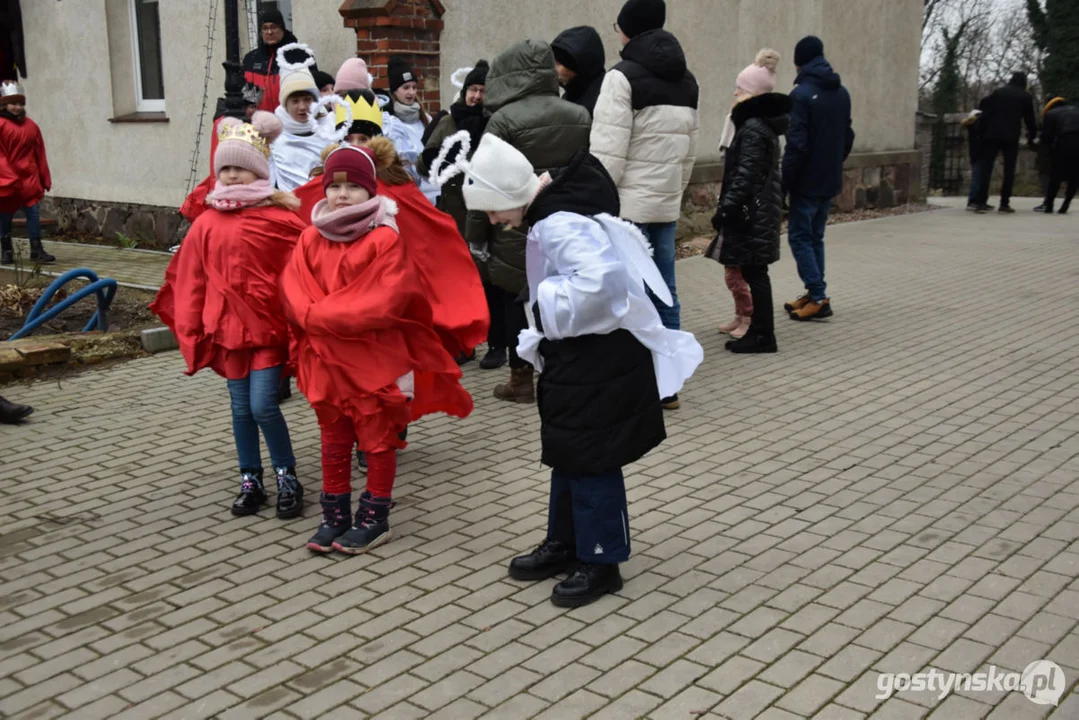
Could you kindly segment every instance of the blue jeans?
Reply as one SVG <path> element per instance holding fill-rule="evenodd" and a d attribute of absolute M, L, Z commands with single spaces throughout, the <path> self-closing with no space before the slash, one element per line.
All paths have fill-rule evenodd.
<path fill-rule="evenodd" d="M 579 560 L 590 563 L 609 564 L 625 562 L 630 554 L 629 522 L 624 477 L 621 469 L 596 476 L 580 477 L 552 469 L 550 492 L 548 527 L 548 538 L 574 546 Z"/>
<path fill-rule="evenodd" d="M 236 380 L 226 380 L 230 395 L 234 437 L 241 471 L 262 469 L 259 439 L 260 428 L 265 441 L 274 467 L 295 467 L 295 461 L 288 428 L 278 403 L 278 389 L 283 366 L 253 371 L 247 378 Z"/>
<path fill-rule="evenodd" d="M 823 198 L 792 195 L 790 199 L 790 208 L 788 222 L 788 240 L 797 266 L 797 270 L 811 300 L 818 302 L 826 299 L 824 235 L 833 198 Z"/>
<path fill-rule="evenodd" d="M 35 205 L 22 208 L 25 217 L 27 222 L 27 229 L 29 238 L 33 240 L 41 240 L 40 209 L 38 204 Z M 15 213 L 0 213 L 0 237 L 10 237 Z"/>
<path fill-rule="evenodd" d="M 649 291 L 649 296 L 656 307 L 664 327 L 675 330 L 680 330 L 680 305 L 677 294 L 675 269 L 676 251 L 676 222 L 667 222 L 663 223 L 647 223 L 638 225 L 648 240 L 653 250 L 653 259 L 669 289 L 673 300 L 673 305 L 669 307 L 664 304 Z"/>
<path fill-rule="evenodd" d="M 972 167 L 970 189 L 968 195 L 968 204 L 976 204 L 981 182 L 982 167 L 980 162 L 973 162 Z"/>

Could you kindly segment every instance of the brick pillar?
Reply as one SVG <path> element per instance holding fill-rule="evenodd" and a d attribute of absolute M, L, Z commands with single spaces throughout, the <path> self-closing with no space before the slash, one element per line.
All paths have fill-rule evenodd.
<path fill-rule="evenodd" d="M 357 37 L 357 56 L 363 58 L 375 79 L 373 89 L 389 92 L 387 69 L 390 55 L 401 55 L 409 61 L 419 78 L 419 100 L 431 115 L 440 110 L 440 34 L 444 24 L 441 18 L 446 10 L 440 0 L 345 0 L 339 10 L 344 20 L 344 25 L 355 30 Z"/>

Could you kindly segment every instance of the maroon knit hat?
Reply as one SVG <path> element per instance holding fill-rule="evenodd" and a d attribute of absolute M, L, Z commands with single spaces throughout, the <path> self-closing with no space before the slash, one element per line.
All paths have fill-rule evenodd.
<path fill-rule="evenodd" d="M 372 151 L 365 147 L 360 147 L 345 145 L 330 153 L 326 160 L 322 176 L 322 184 L 324 191 L 329 185 L 340 182 L 350 182 L 365 188 L 372 197 L 377 194 L 376 167 L 376 160 Z"/>

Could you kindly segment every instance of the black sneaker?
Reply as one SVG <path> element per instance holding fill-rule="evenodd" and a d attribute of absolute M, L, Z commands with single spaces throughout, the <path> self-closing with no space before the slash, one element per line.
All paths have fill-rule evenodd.
<path fill-rule="evenodd" d="M 1043 202 L 1033 208 L 1033 212 L 1045 212 L 1045 203 Z M 1051 209 L 1050 212 L 1052 212 Z"/>
<path fill-rule="evenodd" d="M 466 364 L 476 359 L 476 354 L 474 350 L 470 353 L 464 353 L 456 358 L 455 359 L 457 365 L 461 366 Z"/>
<path fill-rule="evenodd" d="M 288 519 L 297 517 L 302 514 L 303 506 L 303 486 L 299 483 L 293 467 L 277 467 L 275 471 L 277 482 L 277 502 L 276 515 L 278 519 Z"/>
<path fill-rule="evenodd" d="M 604 595 L 620 591 L 624 586 L 617 564 L 598 564 L 581 562 L 569 577 L 556 585 L 552 591 L 551 602 L 558 607 L 579 607 L 590 604 Z"/>
<path fill-rule="evenodd" d="M 975 203 L 967 203 L 966 210 L 970 212 L 976 212 L 974 213 L 984 212 L 979 204 Z"/>
<path fill-rule="evenodd" d="M 678 394 L 674 394 L 674 395 L 661 399 L 661 403 L 664 410 L 674 410 L 680 408 L 680 400 Z"/>
<path fill-rule="evenodd" d="M 1014 214 L 1015 210 L 1009 205 L 1001 205 L 997 211 L 1000 214 Z"/>
<path fill-rule="evenodd" d="M 333 550 L 333 543 L 351 528 L 351 493 L 333 495 L 322 493 L 320 497 L 320 503 L 322 507 L 321 523 L 315 534 L 307 541 L 306 548 L 314 552 L 329 553 Z"/>
<path fill-rule="evenodd" d="M 233 516 L 246 516 L 256 514 L 263 504 L 267 503 L 267 496 L 263 484 L 261 470 L 241 471 L 241 490 L 231 508 Z"/>
<path fill-rule="evenodd" d="M 759 334 L 747 334 L 740 339 L 727 341 L 725 346 L 728 351 L 738 354 L 774 353 L 778 352 L 776 340 L 774 335 L 767 336 Z"/>
<path fill-rule="evenodd" d="M 569 571 L 576 564 L 575 550 L 571 545 L 555 540 L 545 539 L 537 549 L 526 555 L 519 556 L 512 559 L 509 565 L 509 576 L 515 580 L 526 581 L 535 581 L 547 579 L 561 573 Z"/>
<path fill-rule="evenodd" d="M 480 369 L 489 370 L 497 369 L 504 366 L 508 360 L 506 348 L 489 348 L 487 352 L 480 363 Z"/>

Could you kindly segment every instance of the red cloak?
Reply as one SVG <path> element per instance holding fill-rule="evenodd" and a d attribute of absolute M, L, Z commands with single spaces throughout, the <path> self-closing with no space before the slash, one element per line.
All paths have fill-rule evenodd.
<path fill-rule="evenodd" d="M 36 123 L 26 116 L 20 123 L 7 117 L 0 117 L 0 213 L 12 214 L 22 208 L 36 205 L 51 188 L 51 180 L 42 133 Z"/>
<path fill-rule="evenodd" d="M 377 193 L 394 200 L 399 208 L 395 218 L 402 239 L 433 309 L 435 329 L 447 350 L 454 357 L 469 353 L 487 337 L 490 318 L 482 282 L 466 243 L 451 216 L 435 208 L 414 184 L 390 185 L 378 180 Z M 309 224 L 314 206 L 326 196 L 319 176 L 294 191 L 303 204 L 297 214 Z"/>
<path fill-rule="evenodd" d="M 211 135 L 210 162 L 210 174 L 189 193 L 179 211 L 181 215 L 191 223 L 194 223 L 197 218 L 207 210 L 206 199 L 207 195 L 213 191 L 216 181 L 213 171 L 213 160 L 219 140 L 219 125 L 223 116 L 213 123 Z"/>
<path fill-rule="evenodd" d="M 197 219 L 169 264 L 164 284 L 150 307 L 176 335 L 190 375 L 207 366 L 227 379 L 241 379 L 254 370 L 264 369 L 285 363 L 288 359 L 289 327 L 282 308 L 279 284 L 281 272 L 287 263 L 304 225 L 292 211 L 273 206 L 261 206 L 226 212 L 209 209 Z"/>
<path fill-rule="evenodd" d="M 352 421 L 361 450 L 375 452 L 407 446 L 397 435 L 411 421 L 439 411 L 465 418 L 473 408 L 472 398 L 459 382 L 462 372 L 435 332 L 432 307 L 407 247 L 392 228 L 383 226 L 352 242 L 334 242 L 323 237 L 315 226 L 305 230 L 281 278 L 285 313 L 293 324 L 295 341 L 290 354 L 297 370 L 298 385 L 323 422 L 331 422 L 343 414 Z M 397 379 L 414 372 L 414 399 L 410 404 L 396 385 Z"/>

